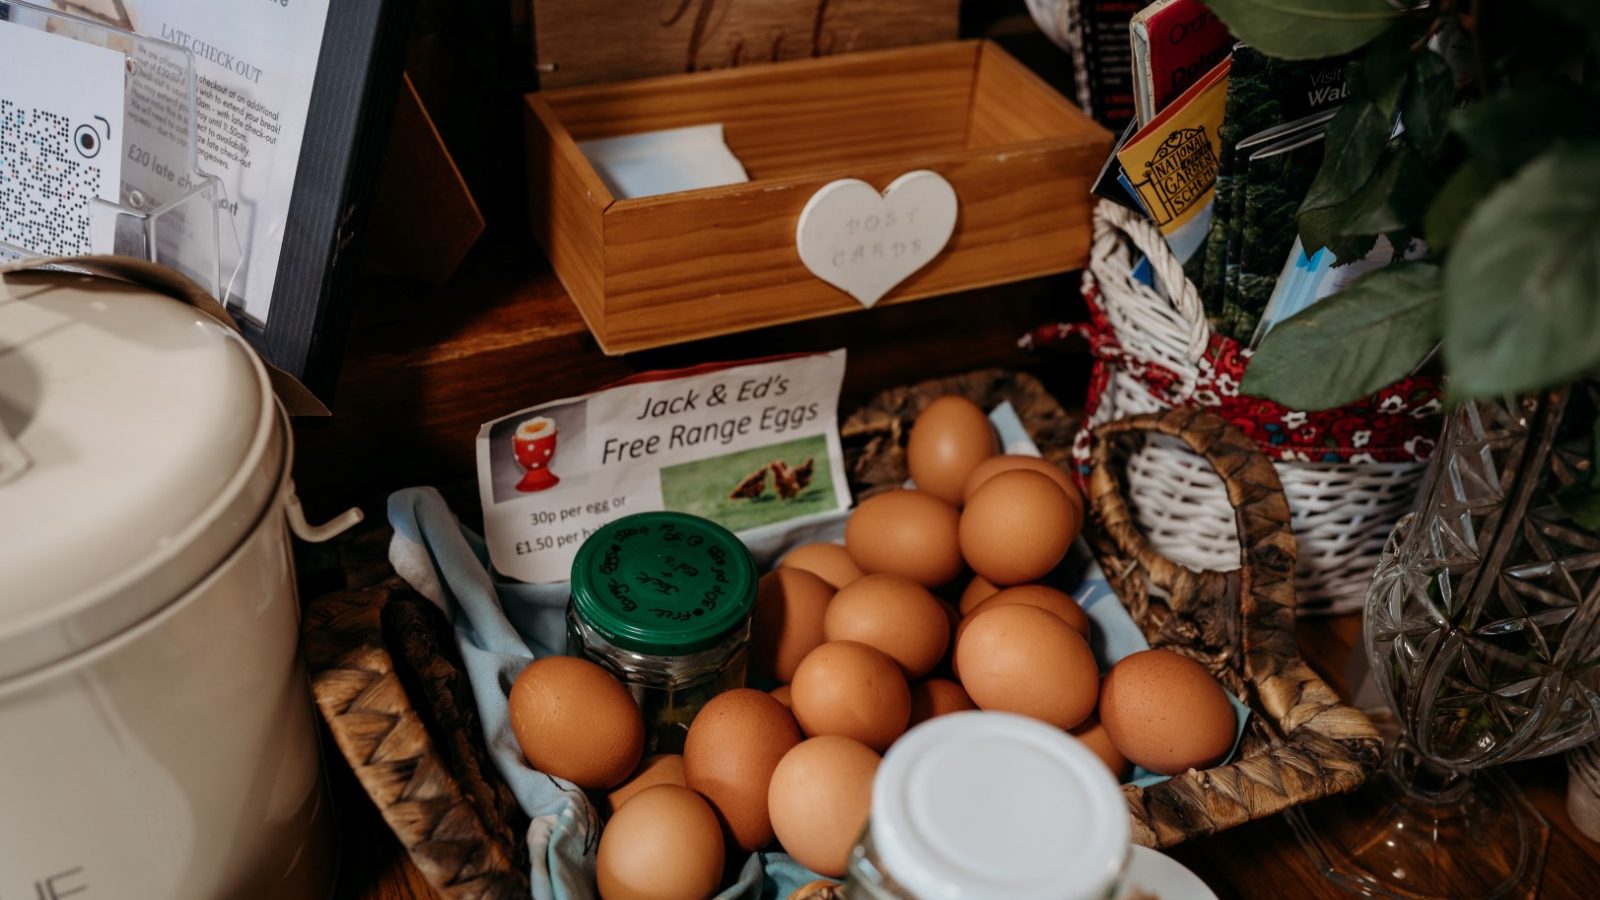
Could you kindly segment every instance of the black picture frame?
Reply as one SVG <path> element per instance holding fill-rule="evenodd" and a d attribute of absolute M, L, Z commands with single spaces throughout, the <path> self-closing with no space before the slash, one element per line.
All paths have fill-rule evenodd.
<path fill-rule="evenodd" d="M 334 0 L 329 6 L 269 312 L 265 323 L 234 313 L 247 338 L 266 359 L 300 380 L 326 402 L 333 400 L 366 229 L 403 72 L 417 0 Z"/>

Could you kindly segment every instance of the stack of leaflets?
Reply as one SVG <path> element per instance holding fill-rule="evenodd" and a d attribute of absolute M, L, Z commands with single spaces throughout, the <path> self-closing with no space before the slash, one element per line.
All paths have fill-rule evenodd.
<path fill-rule="evenodd" d="M 1230 63 L 1228 57 L 1234 42 L 1226 27 L 1200 0 L 1155 0 L 1131 17 L 1128 28 L 1133 74 L 1133 98 L 1138 114 L 1123 133 L 1093 190 L 1096 194 L 1126 206 L 1154 220 L 1180 260 L 1196 256 L 1209 232 Z"/>
<path fill-rule="evenodd" d="M 1229 79 L 1230 62 L 1226 58 L 1146 124 L 1133 133 L 1114 150 L 1122 171 L 1117 178 L 1142 209 L 1158 226 L 1176 255 L 1183 260 L 1191 258 L 1203 243 L 1210 227 L 1213 197 L 1218 173 L 1219 134 Z"/>
<path fill-rule="evenodd" d="M 1344 78 L 1345 59 L 1298 61 L 1271 59 L 1247 46 L 1236 45 L 1222 131 L 1215 210 L 1202 256 L 1187 267 L 1214 324 L 1222 334 L 1247 341 L 1255 330 L 1297 232 L 1294 215 L 1322 163 L 1322 132 L 1347 94 Z"/>
<path fill-rule="evenodd" d="M 1095 193 L 1145 215 L 1158 226 L 1198 292 L 1215 331 L 1254 347 L 1276 325 L 1359 276 L 1398 257 L 1414 258 L 1425 250 L 1416 240 L 1398 249 L 1382 239 L 1365 259 L 1335 268 L 1331 253 L 1323 247 L 1308 255 L 1299 241 L 1296 214 L 1323 162 L 1325 129 L 1350 91 L 1345 81 L 1346 58 L 1300 61 L 1273 59 L 1233 40 L 1198 0 L 1159 0 L 1134 17 L 1129 27 L 1140 116 L 1123 133 L 1094 188 Z M 1201 75 L 1195 68 L 1214 61 Z"/>

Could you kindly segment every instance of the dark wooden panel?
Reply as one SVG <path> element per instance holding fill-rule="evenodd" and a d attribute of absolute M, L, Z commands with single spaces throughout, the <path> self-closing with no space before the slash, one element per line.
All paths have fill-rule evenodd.
<path fill-rule="evenodd" d="M 296 480 L 307 509 L 319 514 L 401 486 L 472 477 L 474 437 L 481 423 L 524 407 L 593 390 L 637 372 L 781 353 L 849 349 L 846 401 L 892 385 L 989 366 L 1031 369 L 1069 406 L 1081 400 L 1088 358 L 1074 354 L 1036 356 L 1017 348 L 1016 339 L 1035 325 L 1063 318 L 1083 318 L 1074 275 L 1056 276 L 616 357 L 604 356 L 531 238 L 490 233 L 451 280 L 437 290 L 370 278 L 363 286 L 330 420 L 297 422 Z"/>
<path fill-rule="evenodd" d="M 957 33 L 959 0 L 638 0 L 533 0 L 535 54 L 541 67 L 541 85 L 548 87 L 617 81 L 654 75 L 726 68 L 743 64 L 832 55 L 858 50 L 887 48 L 953 39 Z"/>

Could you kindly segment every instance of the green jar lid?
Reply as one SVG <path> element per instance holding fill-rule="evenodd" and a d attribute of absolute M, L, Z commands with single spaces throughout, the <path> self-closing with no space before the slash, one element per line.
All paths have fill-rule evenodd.
<path fill-rule="evenodd" d="M 664 656 L 684 655 L 708 648 L 744 622 L 752 610 L 757 587 L 756 567 L 750 552 L 736 536 L 718 524 L 696 516 L 674 512 L 645 512 L 622 517 L 601 527 L 586 539 L 574 559 L 570 585 L 572 606 L 579 617 L 617 647 L 639 653 Z"/>

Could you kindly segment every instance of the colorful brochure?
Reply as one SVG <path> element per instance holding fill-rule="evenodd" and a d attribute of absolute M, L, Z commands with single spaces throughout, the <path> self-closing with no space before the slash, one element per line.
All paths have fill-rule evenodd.
<path fill-rule="evenodd" d="M 1148 123 L 1175 98 L 1211 70 L 1230 53 L 1234 40 L 1227 27 L 1199 0 L 1156 0 L 1133 17 L 1129 28 L 1133 67 L 1134 100 L 1139 124 Z"/>
<path fill-rule="evenodd" d="M 1218 168 L 1219 136 L 1231 62 L 1225 59 L 1174 101 L 1153 120 L 1134 134 L 1118 154 L 1131 186 L 1180 259 L 1188 259 L 1205 239 Z"/>

